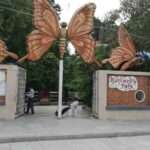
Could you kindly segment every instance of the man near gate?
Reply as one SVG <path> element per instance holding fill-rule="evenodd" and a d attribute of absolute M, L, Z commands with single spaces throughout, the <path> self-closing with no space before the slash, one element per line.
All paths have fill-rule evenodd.
<path fill-rule="evenodd" d="M 31 108 L 31 113 L 34 114 L 34 104 L 33 100 L 34 98 L 35 92 L 33 88 L 30 88 L 28 92 L 26 93 L 27 99 L 27 109 L 26 114 L 28 114 Z"/>

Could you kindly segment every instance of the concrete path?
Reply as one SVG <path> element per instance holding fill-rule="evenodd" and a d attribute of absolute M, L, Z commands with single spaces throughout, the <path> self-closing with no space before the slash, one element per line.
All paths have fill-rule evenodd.
<path fill-rule="evenodd" d="M 115 138 L 111 138 L 95 139 L 91 139 L 73 140 L 68 140 L 52 141 L 48 141 L 30 142 L 14 143 L 0 144 L 0 150 L 49 150 L 47 149 L 52 150 L 150 150 L 150 136 L 139 136 L 137 137 L 131 137 Z"/>
<path fill-rule="evenodd" d="M 4 121 L 0 120 L 0 143 L 24 142 L 39 141 L 54 140 L 58 140 L 79 139 L 83 139 L 116 137 L 120 137 L 140 135 L 150 135 L 150 121 L 116 121 L 108 120 L 110 121 L 99 120 L 92 118 L 87 112 L 83 112 L 78 116 L 74 118 L 68 117 L 63 118 L 65 119 L 59 120 L 54 116 L 55 109 L 57 108 L 44 106 L 42 107 L 37 107 L 36 109 L 36 113 L 37 114 L 33 115 L 24 116 L 15 120 Z"/>

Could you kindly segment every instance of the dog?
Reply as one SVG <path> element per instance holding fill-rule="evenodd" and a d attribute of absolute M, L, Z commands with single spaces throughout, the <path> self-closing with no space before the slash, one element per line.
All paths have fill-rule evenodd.
<path fill-rule="evenodd" d="M 68 114 L 68 116 L 72 116 L 73 117 L 77 116 L 78 107 L 79 103 L 79 101 L 73 101 L 71 104 L 63 108 L 61 112 L 61 113 L 64 118 L 64 115 Z M 58 116 L 58 109 L 55 113 L 55 116 Z"/>
<path fill-rule="evenodd" d="M 70 113 L 72 114 L 69 114 L 73 117 L 77 116 L 78 111 L 79 101 L 75 101 L 71 103 L 70 106 Z"/>
<path fill-rule="evenodd" d="M 63 108 L 61 112 L 62 116 L 67 112 L 68 112 L 68 111 L 70 108 L 70 106 L 67 106 Z M 58 111 L 56 111 L 55 114 L 55 116 L 58 116 Z"/>

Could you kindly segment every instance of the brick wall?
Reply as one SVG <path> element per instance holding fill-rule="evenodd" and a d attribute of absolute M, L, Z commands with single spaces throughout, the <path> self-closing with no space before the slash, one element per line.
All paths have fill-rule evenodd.
<path fill-rule="evenodd" d="M 137 80 L 138 86 L 137 90 L 129 91 L 122 91 L 118 89 L 114 88 L 110 88 L 108 84 L 110 75 L 108 75 L 107 78 L 107 106 L 119 106 L 136 107 L 145 107 L 150 106 L 150 77 L 146 76 L 134 76 Z M 140 102 L 137 101 L 135 96 L 137 91 L 140 90 L 144 91 L 145 95 L 145 100 Z M 116 74 L 115 76 L 117 76 Z"/>

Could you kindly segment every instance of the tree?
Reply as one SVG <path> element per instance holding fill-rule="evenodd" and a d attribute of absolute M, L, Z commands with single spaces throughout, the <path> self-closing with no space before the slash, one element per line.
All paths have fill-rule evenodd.
<path fill-rule="evenodd" d="M 0 37 L 5 40 L 5 41 L 7 44 L 9 50 L 15 52 L 20 55 L 20 54 L 25 53 L 25 49 L 26 47 L 25 42 L 25 38 L 27 34 L 31 31 L 32 27 L 32 13 L 31 9 L 32 5 L 30 0 L 22 1 L 18 0 L 12 1 L 14 0 L 4 1 L 0 0 L 0 12 L 1 10 L 0 19 Z"/>
<path fill-rule="evenodd" d="M 121 2 L 121 6 L 120 10 L 126 20 L 125 25 L 132 37 L 135 43 L 138 52 L 143 50 L 148 51 L 150 52 L 150 1 L 148 0 L 124 0 Z M 149 67 L 150 63 L 149 61 L 146 61 L 145 63 L 137 68 L 135 69 L 142 71 L 150 71 Z"/>
<path fill-rule="evenodd" d="M 124 16 L 124 18 L 128 18 L 128 21 L 125 23 L 135 42 L 138 50 L 145 50 L 149 51 L 150 49 L 150 25 L 149 27 L 150 21 L 150 1 L 148 0 L 123 0 L 121 4 L 121 11 Z"/>
<path fill-rule="evenodd" d="M 92 95 L 92 79 L 93 67 L 84 63 L 79 56 L 73 55 L 69 55 L 65 57 L 64 62 L 64 89 L 68 91 L 76 92 L 78 93 L 81 100 L 86 104 L 91 105 Z"/>
<path fill-rule="evenodd" d="M 100 44 L 97 45 L 96 50 L 96 57 L 99 61 L 109 57 L 111 51 L 110 50 L 114 47 L 116 47 L 118 43 L 117 42 L 117 37 L 116 39 L 117 33 L 117 26 L 115 22 L 118 17 L 119 10 L 115 10 L 114 12 L 110 11 L 112 12 L 107 13 L 103 21 L 102 21 L 97 18 L 94 19 L 94 36 L 96 37 L 95 39 L 99 41 Z M 104 68 L 102 69 L 108 69 L 112 68 L 111 66 L 107 65 L 106 65 L 102 67 Z"/>

